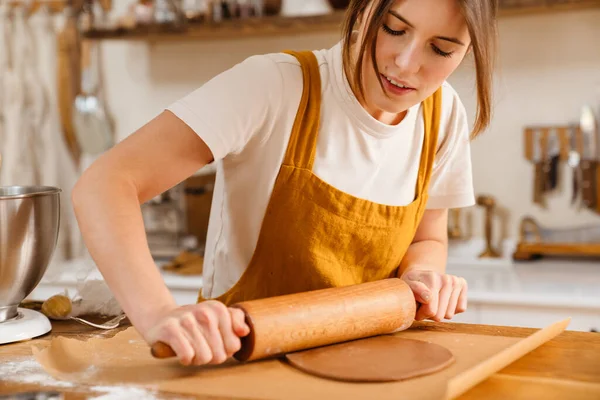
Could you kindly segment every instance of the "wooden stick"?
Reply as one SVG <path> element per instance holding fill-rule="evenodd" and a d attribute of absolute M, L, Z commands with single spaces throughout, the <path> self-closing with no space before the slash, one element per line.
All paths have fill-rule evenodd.
<path fill-rule="evenodd" d="M 550 325 L 523 339 L 504 350 L 449 380 L 446 391 L 446 399 L 454 399 L 463 394 L 495 373 L 499 371 L 538 347 L 550 340 L 564 331 L 570 323 L 571 318 L 569 318 Z"/>

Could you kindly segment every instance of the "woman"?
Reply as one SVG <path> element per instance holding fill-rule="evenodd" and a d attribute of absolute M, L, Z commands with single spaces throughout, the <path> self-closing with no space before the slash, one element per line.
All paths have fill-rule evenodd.
<path fill-rule="evenodd" d="M 73 193 L 76 214 L 89 251 L 130 320 L 150 344 L 160 340 L 172 346 L 182 364 L 220 364 L 240 348 L 240 338 L 250 332 L 240 311 L 226 307 L 238 301 L 335 286 L 352 284 L 398 276 L 409 284 L 419 305 L 416 319 L 447 320 L 466 309 L 468 287 L 464 279 L 444 274 L 447 249 L 447 209 L 474 205 L 470 158 L 469 137 L 480 133 L 489 123 L 493 45 L 495 33 L 495 0 L 351 0 L 341 42 L 329 50 L 310 52 L 271 54 L 252 57 L 218 76 L 175 104 L 101 157 L 84 173 Z M 178 307 L 164 284 L 148 249 L 139 205 L 175 185 L 213 161 L 218 170 L 205 256 L 204 285 L 198 304 Z M 478 111 L 473 131 L 469 133 L 463 104 L 446 80 L 471 50 L 474 55 L 478 93 Z"/>

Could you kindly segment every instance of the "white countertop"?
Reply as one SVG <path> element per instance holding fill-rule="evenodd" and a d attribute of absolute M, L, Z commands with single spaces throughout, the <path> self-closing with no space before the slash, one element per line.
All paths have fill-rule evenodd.
<path fill-rule="evenodd" d="M 469 285 L 469 302 L 542 306 L 571 308 L 600 309 L 600 262 L 597 260 L 582 258 L 578 260 L 554 258 L 543 258 L 539 260 L 516 262 L 511 259 L 512 249 L 511 243 L 507 242 L 502 259 L 480 259 L 478 255 L 484 244 L 478 240 L 451 248 L 448 260 L 447 273 L 465 277 Z"/>
<path fill-rule="evenodd" d="M 57 265 L 53 265 L 36 288 L 28 297 L 28 299 L 37 300 L 44 300 L 55 294 L 62 293 L 67 289 L 69 293 L 77 291 L 78 286 L 84 281 L 97 280 L 102 281 L 103 277 L 91 259 L 79 259 Z M 174 274 L 160 269 L 162 262 L 157 262 L 156 265 L 160 270 L 166 285 L 173 293 L 178 298 L 178 302 L 182 304 L 188 304 L 195 301 L 197 294 L 202 286 L 202 277 L 194 275 L 192 276 Z"/>
<path fill-rule="evenodd" d="M 469 303 L 569 308 L 600 310 L 600 263 L 596 260 L 578 260 L 544 259 L 527 262 L 514 262 L 510 256 L 512 252 L 510 242 L 505 247 L 505 255 L 499 259 L 479 259 L 477 255 L 482 250 L 483 242 L 475 240 L 467 243 L 460 243 L 451 245 L 447 269 L 448 273 L 464 277 L 469 285 Z M 88 279 L 103 279 L 91 259 L 72 261 L 59 267 L 53 266 L 29 298 L 44 300 L 51 295 L 68 290 L 76 290 L 78 282 Z M 182 276 L 160 270 L 166 284 L 182 303 L 194 301 L 202 285 L 202 276 Z M 162 264 L 157 261 L 157 269 Z"/>

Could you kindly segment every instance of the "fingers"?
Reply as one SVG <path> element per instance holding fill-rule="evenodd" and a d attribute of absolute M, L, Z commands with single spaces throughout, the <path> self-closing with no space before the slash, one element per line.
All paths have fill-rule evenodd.
<path fill-rule="evenodd" d="M 161 318 L 144 336 L 149 343 L 163 342 L 172 348 L 181 364 L 187 365 L 219 364 L 224 362 L 241 348 L 241 342 L 240 337 L 248 335 L 250 329 L 245 322 L 245 313 L 239 309 L 230 309 L 220 302 L 214 301 L 207 301 L 202 303 L 182 307 L 171 310 L 168 315 Z"/>
<path fill-rule="evenodd" d="M 227 354 L 221 333 L 219 328 L 220 324 L 219 318 L 220 317 L 212 306 L 209 305 L 205 307 L 199 307 L 196 311 L 196 318 L 199 323 L 200 328 L 207 343 L 212 351 L 212 357 L 209 363 L 214 364 L 220 364 L 227 360 Z"/>
<path fill-rule="evenodd" d="M 444 318 L 448 319 L 452 319 L 456 313 L 457 306 L 459 297 L 462 289 L 462 285 L 459 278 L 453 277 L 453 288 L 444 317 Z"/>
<path fill-rule="evenodd" d="M 426 284 L 422 282 L 410 280 L 407 282 L 413 293 L 415 296 L 416 301 L 422 304 L 428 304 L 431 299 L 431 292 Z"/>
<path fill-rule="evenodd" d="M 228 308 L 224 304 L 217 302 L 212 302 L 208 304 L 216 314 L 218 323 L 218 330 L 221 336 L 221 337 L 227 359 L 240 349 L 241 343 L 240 339 L 234 331 L 233 326 L 232 316 Z"/>
<path fill-rule="evenodd" d="M 426 319 L 431 318 L 436 315 L 438 309 L 439 301 L 439 293 L 441 285 L 441 278 L 439 274 L 435 273 L 426 273 L 428 274 L 421 275 L 419 279 L 429 288 L 430 296 L 429 302 L 421 305 L 421 306 L 417 312 L 415 319 L 419 321 Z"/>
<path fill-rule="evenodd" d="M 452 277 L 448 275 L 444 275 L 441 279 L 442 279 L 442 287 L 439 293 L 439 298 L 438 307 L 437 311 L 435 315 L 432 319 L 437 322 L 442 321 L 447 312 L 450 299 L 453 292 L 454 287 L 454 283 Z"/>
<path fill-rule="evenodd" d="M 195 317 L 191 312 L 181 317 L 181 326 L 184 330 L 184 333 L 194 351 L 193 357 L 189 362 L 190 364 L 201 365 L 209 363 L 213 360 L 214 356 L 210 345 L 206 340 L 202 331 Z"/>
<path fill-rule="evenodd" d="M 429 319 L 439 322 L 445 319 L 452 319 L 456 314 L 464 312 L 467 306 L 467 284 L 465 279 L 450 275 L 441 274 L 434 271 L 421 271 L 416 270 L 408 272 L 403 278 L 407 282 L 414 294 L 416 299 L 419 304 L 415 317 L 417 321 Z"/>
<path fill-rule="evenodd" d="M 163 326 L 161 326 L 156 338 L 154 341 L 162 341 L 168 344 L 174 351 L 181 364 L 186 365 L 191 365 L 194 360 L 196 352 L 184 330 L 180 326 L 179 320 L 175 318 L 171 318 L 165 322 Z"/>
<path fill-rule="evenodd" d="M 466 311 L 467 307 L 468 286 L 467 282 L 464 278 L 460 278 L 462 281 L 462 285 L 461 292 L 459 296 L 456 311 L 456 313 L 461 313 Z"/>
<path fill-rule="evenodd" d="M 243 337 L 247 336 L 250 332 L 250 327 L 246 324 L 245 319 L 245 315 L 244 311 L 238 308 L 231 308 L 229 309 L 232 321 L 233 329 L 234 333 L 239 337 Z"/>

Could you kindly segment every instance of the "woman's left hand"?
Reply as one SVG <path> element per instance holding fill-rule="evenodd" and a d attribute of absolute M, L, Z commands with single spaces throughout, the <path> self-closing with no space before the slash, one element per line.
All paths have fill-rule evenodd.
<path fill-rule="evenodd" d="M 465 279 L 460 277 L 440 273 L 435 271 L 427 270 L 409 270 L 400 277 L 409 285 L 413 292 L 416 300 L 421 305 L 418 305 L 415 319 L 419 321 L 426 319 L 430 319 L 439 322 L 443 319 L 451 319 L 457 314 L 464 312 L 467 307 L 467 283 Z"/>

